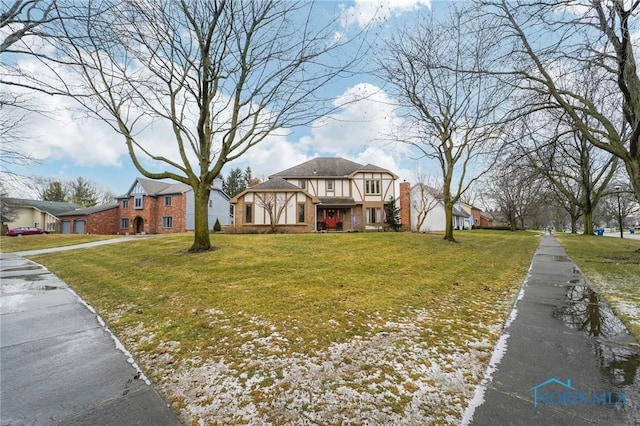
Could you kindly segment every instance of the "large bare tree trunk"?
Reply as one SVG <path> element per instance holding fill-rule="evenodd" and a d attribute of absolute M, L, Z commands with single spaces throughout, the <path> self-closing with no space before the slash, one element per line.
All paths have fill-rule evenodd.
<path fill-rule="evenodd" d="M 210 234 L 208 220 L 208 205 L 210 194 L 210 187 L 207 185 L 199 185 L 194 192 L 194 202 L 195 200 L 194 212 L 195 216 L 194 221 L 194 241 L 189 251 L 194 252 L 206 251 L 211 249 Z"/>

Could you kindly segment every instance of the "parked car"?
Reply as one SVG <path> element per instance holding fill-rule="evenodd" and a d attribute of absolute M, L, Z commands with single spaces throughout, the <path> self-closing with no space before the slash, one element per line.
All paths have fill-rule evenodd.
<path fill-rule="evenodd" d="M 9 236 L 18 236 L 27 235 L 42 234 L 46 234 L 47 232 L 39 228 L 33 227 L 17 227 L 19 228 L 14 228 L 9 230 L 6 235 Z"/>

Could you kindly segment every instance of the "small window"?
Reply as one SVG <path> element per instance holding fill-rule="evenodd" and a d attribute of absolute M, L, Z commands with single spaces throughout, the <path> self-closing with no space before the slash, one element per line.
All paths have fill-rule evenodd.
<path fill-rule="evenodd" d="M 134 208 L 137 209 L 143 209 L 143 195 L 135 195 L 134 198 Z"/>
<path fill-rule="evenodd" d="M 121 218 L 120 221 L 120 229 L 128 229 L 129 227 L 129 218 Z"/>
<path fill-rule="evenodd" d="M 122 208 L 127 209 L 129 206 L 129 200 L 127 199 L 123 199 L 122 202 Z"/>
<path fill-rule="evenodd" d="M 171 206 L 172 204 L 172 196 L 165 196 L 164 199 L 164 206 Z"/>
<path fill-rule="evenodd" d="M 365 193 L 368 194 L 380 194 L 380 180 L 366 180 L 365 185 Z"/>
<path fill-rule="evenodd" d="M 245 223 L 253 223 L 252 210 L 252 204 L 246 204 L 245 207 Z"/>
<path fill-rule="evenodd" d="M 306 189 L 306 180 L 301 179 L 300 181 L 299 179 L 299 187 L 303 189 Z"/>
<path fill-rule="evenodd" d="M 305 221 L 305 203 L 298 203 L 298 222 L 300 223 L 304 223 Z"/>
<path fill-rule="evenodd" d="M 171 228 L 173 227 L 172 216 L 163 216 L 162 219 L 162 227 L 165 228 Z"/>
<path fill-rule="evenodd" d="M 326 184 L 327 191 L 334 191 L 334 180 L 328 180 L 327 179 Z"/>
<path fill-rule="evenodd" d="M 209 208 L 212 208 L 213 207 L 213 203 L 212 200 L 209 200 Z"/>

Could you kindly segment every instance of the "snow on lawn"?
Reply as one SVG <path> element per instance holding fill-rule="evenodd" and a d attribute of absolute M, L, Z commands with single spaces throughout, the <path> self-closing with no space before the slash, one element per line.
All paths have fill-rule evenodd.
<path fill-rule="evenodd" d="M 446 340 L 433 347 L 422 337 L 429 330 L 430 318 L 427 311 L 418 311 L 416 315 L 384 323 L 370 325 L 374 332 L 367 336 L 357 336 L 345 342 L 331 344 L 327 349 L 314 351 L 308 354 L 286 352 L 287 339 L 280 334 L 275 326 L 261 319 L 253 319 L 273 331 L 267 336 L 245 332 L 245 342 L 240 348 L 241 361 L 221 358 L 204 360 L 192 359 L 164 371 L 165 380 L 159 384 L 163 394 L 175 401 L 181 401 L 181 417 L 189 424 L 247 424 L 256 425 L 279 424 L 299 425 L 328 424 L 380 424 L 409 425 L 433 423 L 444 424 L 458 424 L 477 383 L 481 379 L 492 348 L 486 336 L 496 336 L 499 330 L 478 324 L 476 328 L 484 338 L 452 336 L 459 344 Z M 175 342 L 166 342 L 168 354 L 178 346 Z"/>

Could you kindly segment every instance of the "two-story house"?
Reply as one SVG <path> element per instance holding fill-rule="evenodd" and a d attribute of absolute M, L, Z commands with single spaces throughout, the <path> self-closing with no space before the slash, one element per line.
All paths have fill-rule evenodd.
<path fill-rule="evenodd" d="M 61 233 L 127 234 L 158 233 L 177 233 L 193 230 L 195 226 L 195 204 L 193 189 L 185 184 L 137 178 L 126 194 L 116 197 L 117 204 L 76 209 L 60 214 L 61 225 L 60 229 Z M 229 197 L 222 189 L 222 179 L 216 179 L 210 193 L 208 208 L 208 217 L 210 229 L 214 227 L 216 220 L 222 225 L 231 224 L 229 201 Z"/>
<path fill-rule="evenodd" d="M 249 188 L 230 200 L 234 210 L 234 227 L 237 232 L 268 231 L 307 232 L 328 230 L 347 231 L 377 229 L 381 227 L 384 221 L 384 203 L 395 198 L 395 181 L 398 177 L 390 171 L 370 164 L 363 165 L 341 158 L 333 158 L 319 157 L 270 176 L 269 180 Z"/>

